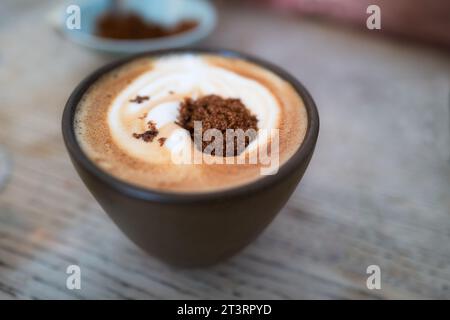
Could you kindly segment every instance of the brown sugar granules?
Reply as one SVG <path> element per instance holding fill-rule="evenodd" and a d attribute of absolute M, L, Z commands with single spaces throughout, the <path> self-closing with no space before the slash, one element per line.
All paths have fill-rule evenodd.
<path fill-rule="evenodd" d="M 158 131 L 154 122 L 150 121 L 148 123 L 148 130 L 142 133 L 133 133 L 133 137 L 137 139 L 141 139 L 146 142 L 152 142 L 154 138 L 158 135 Z"/>
<path fill-rule="evenodd" d="M 151 98 L 148 96 L 141 96 L 137 95 L 136 97 L 130 100 L 130 102 L 132 102 L 140 104 L 144 101 L 148 100 Z"/>
<path fill-rule="evenodd" d="M 233 139 L 226 139 L 226 129 L 234 129 L 232 130 L 242 129 L 244 132 L 250 129 L 254 129 L 250 133 L 255 133 L 257 129 L 257 119 L 245 106 L 240 99 L 229 98 L 225 99 L 216 95 L 207 95 L 195 100 L 187 98 L 181 103 L 178 118 L 176 123 L 190 132 L 191 137 L 194 141 L 194 121 L 201 121 L 203 133 L 209 129 L 217 129 L 222 132 L 223 138 L 223 154 L 226 156 L 234 156 L 243 150 L 238 150 L 237 136 Z M 200 139 L 202 144 L 196 147 L 205 152 L 205 148 L 214 141 L 204 141 Z M 251 134 L 245 137 L 245 148 L 256 136 L 256 134 Z M 226 146 L 230 142 L 234 142 L 234 150 L 227 151 Z M 214 149 L 211 154 L 215 155 Z"/>
<path fill-rule="evenodd" d="M 198 24 L 196 21 L 187 20 L 179 22 L 178 24 L 172 27 L 164 27 L 158 24 L 146 20 L 138 14 L 131 12 L 119 12 L 109 11 L 98 17 L 96 23 L 96 27 L 95 34 L 103 38 L 124 39 L 139 39 L 158 38 L 178 34 L 195 28 Z"/>
<path fill-rule="evenodd" d="M 163 137 L 162 137 L 158 139 L 158 141 L 161 147 L 162 146 L 163 146 L 167 138 Z"/>

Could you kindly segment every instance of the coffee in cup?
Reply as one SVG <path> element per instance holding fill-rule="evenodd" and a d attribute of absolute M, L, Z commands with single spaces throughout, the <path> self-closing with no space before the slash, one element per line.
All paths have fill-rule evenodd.
<path fill-rule="evenodd" d="M 178 49 L 146 53 L 117 61 L 97 70 L 78 85 L 66 104 L 62 121 L 62 133 L 70 158 L 81 178 L 98 202 L 120 229 L 134 242 L 148 253 L 168 263 L 179 266 L 192 267 L 211 265 L 234 255 L 259 235 L 285 204 L 303 176 L 314 151 L 319 129 L 319 117 L 313 100 L 303 85 L 282 69 L 267 62 L 235 51 L 208 49 Z"/>
<path fill-rule="evenodd" d="M 272 167 L 272 174 L 292 156 L 302 143 L 307 129 L 307 115 L 303 100 L 290 83 L 264 67 L 240 58 L 209 54 L 176 53 L 160 57 L 143 57 L 131 61 L 109 72 L 96 81 L 83 96 L 77 107 L 74 122 L 77 139 L 83 150 L 97 166 L 117 178 L 144 188 L 173 192 L 208 192 L 227 189 L 250 183 L 269 174 L 262 169 Z M 247 133 L 242 150 L 237 154 L 238 138 L 228 140 L 236 145 L 226 154 L 226 129 L 232 134 L 232 130 L 240 130 Z M 211 147 L 213 139 L 205 139 L 209 129 L 219 130 L 223 135 L 222 149 L 218 152 Z M 202 148 L 194 142 L 194 119 L 202 128 L 200 137 Z M 248 134 L 250 128 L 253 134 Z"/>

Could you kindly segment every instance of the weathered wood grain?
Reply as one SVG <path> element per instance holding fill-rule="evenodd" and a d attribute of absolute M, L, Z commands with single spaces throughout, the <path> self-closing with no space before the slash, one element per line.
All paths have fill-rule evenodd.
<path fill-rule="evenodd" d="M 74 171 L 64 149 L 60 133 L 60 119 L 64 103 L 74 87 L 88 72 L 112 59 L 73 45 L 52 30 L 45 18 L 55 1 L 22 2 L 2 0 L 0 15 L 0 141 L 12 153 L 13 167 L 11 180 L 0 193 L 0 299 L 62 299 L 251 298 L 255 299 L 344 298 L 382 299 L 387 298 L 450 298 L 450 115 L 449 96 L 450 59 L 448 54 L 433 49 L 363 34 L 330 24 L 313 22 L 289 15 L 229 3 L 220 5 L 220 25 L 205 44 L 237 49 L 258 55 L 284 67 L 306 84 L 316 101 L 321 115 L 321 130 L 315 155 L 301 184 L 285 208 L 260 238 L 236 257 L 218 266 L 201 270 L 179 270 L 168 267 L 144 254 L 119 232 L 87 191 Z M 82 289 L 71 291 L 65 288 L 66 267 L 77 263 L 82 269 Z M 366 289 L 366 267 L 372 264 L 380 265 L 382 274 L 382 290 Z"/>

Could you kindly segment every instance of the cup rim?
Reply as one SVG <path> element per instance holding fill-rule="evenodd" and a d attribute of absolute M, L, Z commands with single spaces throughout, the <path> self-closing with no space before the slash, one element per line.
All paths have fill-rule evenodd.
<path fill-rule="evenodd" d="M 195 203 L 205 201 L 242 196 L 269 188 L 288 177 L 297 167 L 301 166 L 314 149 L 319 131 L 319 115 L 314 101 L 304 85 L 286 71 L 279 67 L 260 58 L 233 50 L 218 48 L 209 48 L 189 47 L 191 48 L 168 49 L 139 53 L 111 62 L 96 70 L 79 83 L 71 94 L 65 105 L 62 117 L 62 131 L 63 139 L 70 156 L 88 172 L 117 191 L 131 197 L 149 201 L 167 203 Z M 73 124 L 75 112 L 79 102 L 86 91 L 104 74 L 128 62 L 141 57 L 155 57 L 178 53 L 207 54 L 213 54 L 226 57 L 236 58 L 256 64 L 274 73 L 291 84 L 302 99 L 306 109 L 308 122 L 304 140 L 292 156 L 281 166 L 276 174 L 261 177 L 254 181 L 234 187 L 207 192 L 182 192 L 162 191 L 138 186 L 115 177 L 98 167 L 85 153 L 77 141 Z"/>

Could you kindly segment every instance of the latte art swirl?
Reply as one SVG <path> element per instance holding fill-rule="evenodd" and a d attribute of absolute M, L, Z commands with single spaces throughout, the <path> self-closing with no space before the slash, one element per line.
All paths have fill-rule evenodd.
<path fill-rule="evenodd" d="M 156 57 L 139 57 L 116 68 L 101 77 L 87 90 L 76 109 L 74 124 L 77 140 L 85 153 L 96 165 L 111 175 L 133 184 L 152 189 L 177 192 L 207 192 L 234 187 L 252 182 L 262 177 L 262 171 L 270 168 L 273 164 L 281 166 L 292 156 L 302 143 L 307 129 L 307 113 L 301 97 L 290 83 L 278 75 L 262 66 L 242 59 L 211 54 L 174 53 Z M 204 153 L 193 140 L 191 127 L 175 123 L 181 115 L 180 105 L 188 100 L 197 102 L 210 96 L 239 101 L 253 120 L 253 128 L 257 128 L 256 139 L 248 140 L 244 151 L 227 157 Z M 191 151 L 192 162 L 174 161 L 174 155 L 182 154 Z M 261 150 L 266 150 L 269 161 L 261 161 Z M 256 157 L 258 162 L 242 161 Z M 274 141 L 271 135 L 274 130 L 277 134 Z M 202 158 L 202 162 L 196 162 L 197 155 Z M 214 160 L 225 160 L 222 163 Z"/>
<path fill-rule="evenodd" d="M 206 59 L 193 55 L 182 55 L 163 58 L 153 63 L 151 69 L 143 74 L 133 81 L 114 99 L 108 114 L 108 122 L 113 139 L 126 153 L 143 161 L 157 163 L 155 162 L 167 161 L 160 150 L 155 150 L 155 145 L 147 144 L 133 138 L 133 132 L 145 131 L 147 125 L 151 120 L 167 141 L 163 146 L 168 152 L 180 152 L 182 148 L 191 148 L 191 140 L 183 138 L 189 133 L 180 131 L 181 129 L 174 124 L 177 118 L 180 103 L 186 96 L 195 99 L 202 96 L 213 94 L 226 98 L 239 98 L 244 104 L 258 119 L 258 128 L 263 131 L 277 128 L 280 106 L 270 90 L 260 83 L 254 80 L 217 66 L 208 63 Z M 135 97 L 144 97 L 148 99 L 137 102 Z M 256 146 L 251 144 L 247 149 L 254 150 Z"/>

